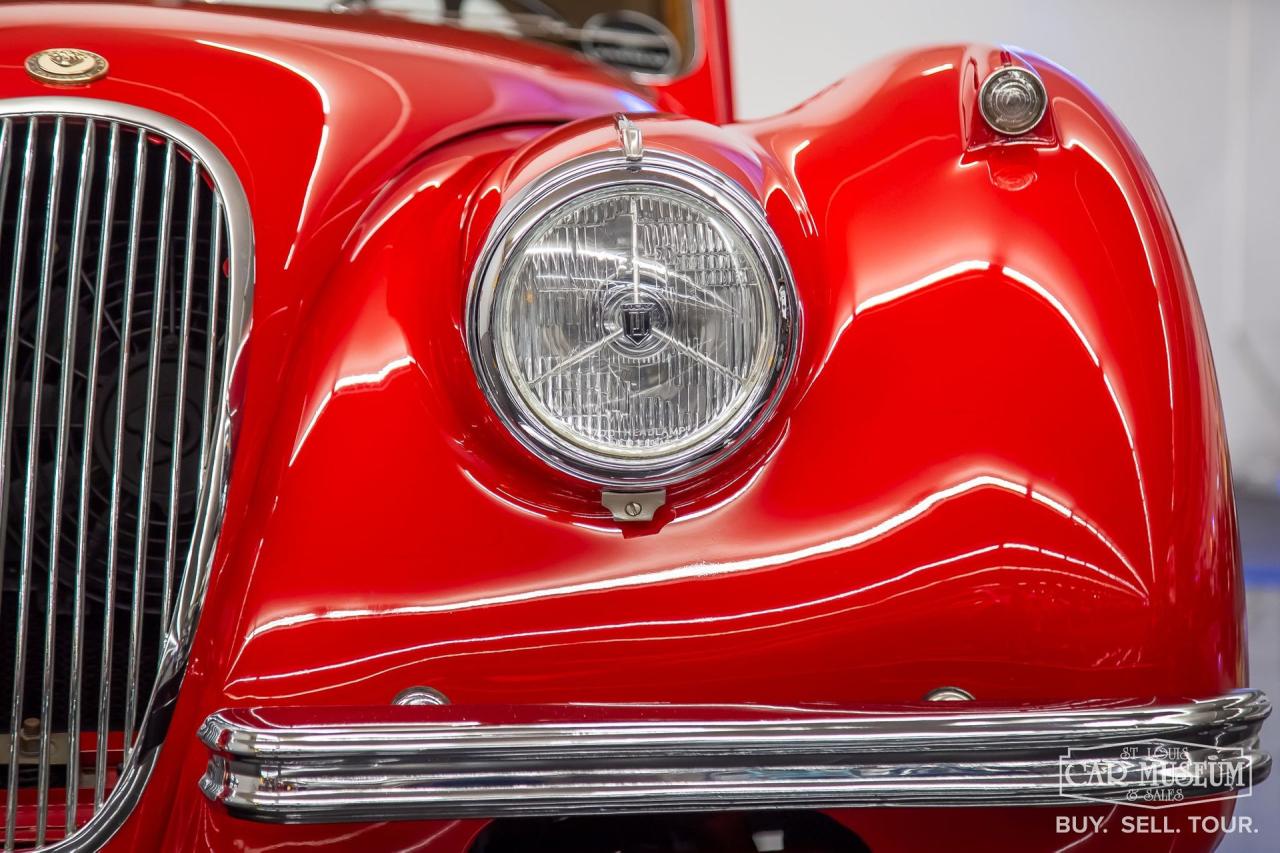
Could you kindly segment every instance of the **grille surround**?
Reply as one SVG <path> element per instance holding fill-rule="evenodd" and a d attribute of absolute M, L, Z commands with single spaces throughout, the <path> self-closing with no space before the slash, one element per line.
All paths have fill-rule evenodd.
<path fill-rule="evenodd" d="M 200 464 L 189 545 L 184 554 L 175 551 L 172 533 L 166 543 L 174 572 L 171 589 L 161 603 L 167 612 L 160 623 L 160 651 L 151 695 L 138 695 L 139 724 L 116 783 L 89 819 L 64 838 L 37 849 L 63 851 L 97 849 L 118 830 L 141 795 L 163 742 L 186 664 L 205 593 L 214 548 L 221 525 L 231 450 L 231 422 L 236 408 L 231 393 L 248 334 L 252 281 L 252 224 L 244 189 L 229 162 L 205 136 L 174 118 L 143 108 L 98 99 L 53 96 L 0 100 L 0 120 L 9 120 L 8 157 L 21 172 L 28 119 L 80 122 L 101 122 L 121 130 L 120 159 L 129 156 L 129 146 L 124 144 L 124 131 L 157 138 L 169 159 L 178 151 L 178 166 L 165 172 L 175 184 L 191 176 L 191 192 L 195 195 L 196 177 L 202 171 L 213 205 L 208 220 L 221 216 L 220 241 L 209 250 L 225 263 L 225 303 L 218 310 L 226 316 L 220 327 L 226 338 L 216 354 L 220 381 L 206 385 L 214 405 L 206 405 L 201 416 L 209 422 L 206 458 Z M 81 155 L 77 145 L 63 148 L 64 171 L 59 190 L 65 197 L 88 195 L 89 189 L 80 187 L 75 159 Z M 170 244 L 180 235 L 181 223 L 176 222 L 164 230 Z M 7 505 L 4 513 L 11 518 L 23 519 L 23 507 Z M 35 590 L 26 590 L 36 618 L 41 616 Z M 0 678 L 12 677 L 14 660 L 6 659 Z M 41 767 L 41 787 L 47 797 L 48 769 Z M 7 826 L 4 833 L 5 849 L 11 849 L 14 841 Z M 19 401 L 11 402 L 14 420 L 20 422 Z M 133 679 L 113 689 L 128 690 L 137 683 Z M 27 228 L 43 229 L 42 222 L 31 222 Z M 75 506 L 67 506 L 61 515 L 69 517 Z M 79 476 L 77 471 L 68 471 L 68 480 Z M 8 755 L 0 772 L 8 773 Z M 94 711 L 89 707 L 83 716 L 88 719 Z M 118 189 L 128 191 L 132 181 Z M 8 729 L 9 708 L 4 709 Z M 85 234 L 85 242 L 97 237 Z"/>

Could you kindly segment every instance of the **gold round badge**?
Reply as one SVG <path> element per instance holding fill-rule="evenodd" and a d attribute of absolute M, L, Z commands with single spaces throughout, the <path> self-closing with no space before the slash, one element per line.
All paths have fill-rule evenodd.
<path fill-rule="evenodd" d="M 79 84 L 94 81 L 104 76 L 109 68 L 107 62 L 102 56 L 89 51 L 73 48 L 55 48 L 40 51 L 28 57 L 25 64 L 28 72 L 34 79 L 53 84 Z"/>

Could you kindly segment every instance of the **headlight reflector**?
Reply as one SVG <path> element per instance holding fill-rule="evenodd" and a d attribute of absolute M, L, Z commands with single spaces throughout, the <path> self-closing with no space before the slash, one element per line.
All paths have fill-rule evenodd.
<path fill-rule="evenodd" d="M 642 168 L 627 167 L 615 158 L 585 158 L 532 187 L 496 224 L 477 274 L 469 317 L 469 341 L 480 381 L 505 422 L 532 450 L 563 469 L 599 483 L 670 482 L 700 470 L 736 445 L 770 407 L 791 359 L 794 294 L 789 272 L 759 208 L 736 185 L 701 164 L 655 153 L 648 155 Z"/>

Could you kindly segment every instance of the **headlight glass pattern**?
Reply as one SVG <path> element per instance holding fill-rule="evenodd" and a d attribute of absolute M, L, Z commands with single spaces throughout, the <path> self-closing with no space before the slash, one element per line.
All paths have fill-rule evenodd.
<path fill-rule="evenodd" d="M 648 172 L 582 178 L 549 194 L 521 221 L 511 222 L 508 243 L 491 259 L 482 304 L 484 330 L 476 341 L 482 384 L 489 373 L 491 398 L 521 439 L 571 472 L 604 482 L 658 480 L 728 446 L 765 408 L 789 359 L 792 313 L 790 279 L 763 217 L 725 188 L 647 165 Z"/>
<path fill-rule="evenodd" d="M 734 417 L 768 372 L 774 352 L 774 306 L 763 268 L 726 217 L 693 197 L 666 189 L 600 189 L 559 209 L 535 230 L 504 277 L 499 329 L 501 366 L 525 403 L 550 429 L 577 445 L 605 454 L 638 458 L 660 456 L 697 442 Z"/>

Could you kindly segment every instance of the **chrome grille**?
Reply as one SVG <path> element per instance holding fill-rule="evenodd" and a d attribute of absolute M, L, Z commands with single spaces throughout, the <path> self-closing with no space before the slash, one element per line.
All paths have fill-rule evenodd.
<path fill-rule="evenodd" d="M 5 113 L 0 119 L 0 276 L 4 329 L 0 403 L 0 706 L 8 713 L 8 734 L 0 743 L 5 849 L 39 847 L 72 835 L 110 800 L 116 780 L 139 775 L 139 732 L 158 673 L 178 671 L 203 580 L 184 576 L 183 567 L 204 570 L 211 502 L 220 490 L 227 378 L 240 340 L 242 314 L 223 192 L 208 158 L 152 125 L 121 120 L 112 109 L 87 115 L 77 109 Z M 77 107 L 101 102 L 57 99 Z"/>

